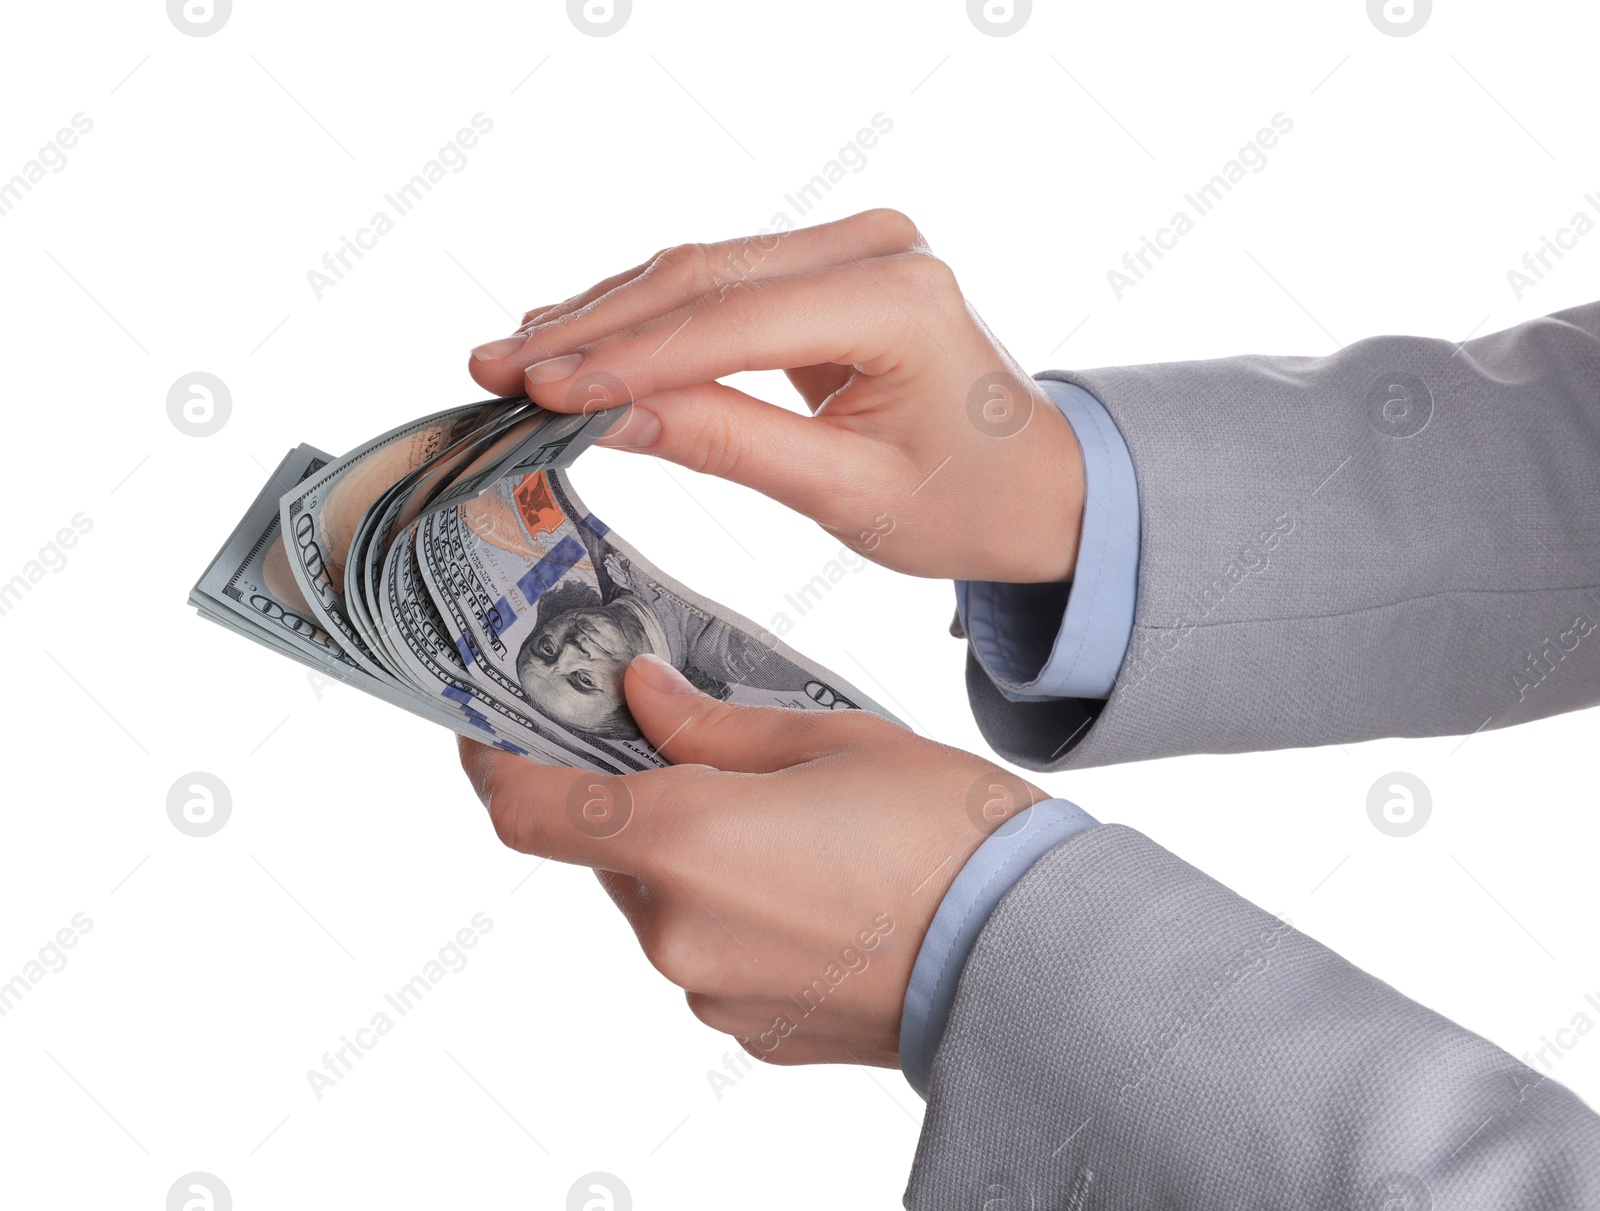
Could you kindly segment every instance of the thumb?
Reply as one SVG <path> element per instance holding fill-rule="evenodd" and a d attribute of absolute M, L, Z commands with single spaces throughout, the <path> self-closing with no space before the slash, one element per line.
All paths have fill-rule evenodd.
<path fill-rule="evenodd" d="M 842 487 L 871 481 L 866 438 L 825 421 L 803 416 L 722 384 L 714 382 L 663 392 L 638 400 L 620 423 L 597 441 L 599 445 L 651 454 L 686 467 L 749 487 L 824 525 L 839 525 Z"/>
<path fill-rule="evenodd" d="M 728 772 L 769 773 L 803 763 L 841 746 L 847 740 L 844 716 L 859 712 L 819 712 L 729 704 L 697 690 L 676 667 L 649 653 L 635 658 L 625 676 L 625 691 L 630 711 L 645 737 L 659 753 L 674 765 L 703 764 Z"/>

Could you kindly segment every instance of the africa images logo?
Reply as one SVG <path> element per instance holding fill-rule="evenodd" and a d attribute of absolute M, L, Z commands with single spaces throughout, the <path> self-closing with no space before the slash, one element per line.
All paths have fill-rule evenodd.
<path fill-rule="evenodd" d="M 1400 38 L 1407 37 L 1420 31 L 1428 22 L 1432 9 L 1432 0 L 1368 0 L 1368 16 L 1374 26 L 1381 32 L 1391 37 Z"/>
<path fill-rule="evenodd" d="M 1385 835 L 1397 838 L 1409 837 L 1420 831 L 1427 823 L 1432 811 L 1432 795 L 1426 784 L 1415 775 L 1404 771 L 1395 771 L 1378 778 L 1370 787 L 1367 797 L 1367 812 L 1372 825 Z"/>
<path fill-rule="evenodd" d="M 226 24 L 231 14 L 231 0 L 168 0 L 167 11 L 170 21 L 179 32 L 191 37 L 200 38 L 216 33 Z"/>
<path fill-rule="evenodd" d="M 631 0 L 568 0 L 567 9 L 569 20 L 578 31 L 591 37 L 601 38 L 617 33 L 626 25 L 631 16 Z"/>
<path fill-rule="evenodd" d="M 1007 37 L 1021 30 L 1031 17 L 1032 5 L 1031 0 L 967 0 L 967 11 L 969 20 L 980 32 L 992 37 Z"/>

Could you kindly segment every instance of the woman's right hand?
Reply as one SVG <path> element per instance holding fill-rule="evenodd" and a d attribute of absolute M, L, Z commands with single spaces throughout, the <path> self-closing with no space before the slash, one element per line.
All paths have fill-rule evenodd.
<path fill-rule="evenodd" d="M 716 244 L 673 247 L 557 305 L 528 312 L 518 334 L 473 349 L 469 372 L 497 396 L 524 393 L 554 411 L 581 412 L 633 401 L 633 411 L 600 443 L 656 456 L 754 488 L 815 520 L 855 550 L 890 568 L 920 576 L 1025 583 L 1066 580 L 1075 562 L 1083 502 L 1083 464 L 1071 427 L 967 304 L 949 267 L 932 255 L 910 218 L 891 210 L 873 210 L 831 224 Z M 802 416 L 715 381 L 740 370 L 784 369 L 814 415 Z"/>

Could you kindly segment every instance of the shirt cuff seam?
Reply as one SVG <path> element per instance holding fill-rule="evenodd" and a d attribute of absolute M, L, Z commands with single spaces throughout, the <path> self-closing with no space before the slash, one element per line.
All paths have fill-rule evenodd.
<path fill-rule="evenodd" d="M 1076 651 L 1072 653 L 1071 664 L 1061 674 L 1062 682 L 1069 682 L 1091 646 L 1090 640 L 1094 633 L 1093 620 L 1105 597 L 1106 582 L 1103 573 L 1111 539 L 1109 527 L 1103 527 L 1097 535 L 1096 561 L 1089 585 L 1091 592 L 1083 627 L 1076 638 Z M 1090 414 L 1095 438 L 1102 458 L 1109 462 L 1113 452 L 1103 430 L 1101 416 Z M 1084 509 L 1101 507 L 1089 497 L 1088 470 L 1086 465 L 1084 477 Z M 1065 630 L 1074 602 L 1070 597 L 1057 640 Z M 1037 682 L 1052 665 L 1055 655 L 1053 650 L 1041 668 Z M 1074 590 L 1080 590 L 1082 578 L 1074 576 Z M 1113 519 L 1109 505 L 1106 509 L 1108 520 Z"/>

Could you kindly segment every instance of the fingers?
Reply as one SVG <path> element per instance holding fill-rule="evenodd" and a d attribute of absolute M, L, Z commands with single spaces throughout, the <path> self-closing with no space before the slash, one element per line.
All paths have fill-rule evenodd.
<path fill-rule="evenodd" d="M 879 720 L 857 712 L 821 712 L 728 705 L 698 691 L 674 667 L 651 655 L 635 659 L 624 680 L 629 706 L 646 738 L 674 766 L 620 777 L 539 764 L 463 737 L 458 740 L 461 763 L 503 843 L 518 851 L 626 875 L 655 878 L 674 836 L 682 833 L 690 812 L 721 801 L 720 772 L 763 773 L 789 768 L 860 742 Z M 626 884 L 607 882 L 608 891 L 628 893 Z M 758 661 L 763 654 L 758 646 L 751 655 Z"/>
<path fill-rule="evenodd" d="M 714 475 L 756 490 L 828 527 L 852 524 L 860 512 L 852 498 L 856 488 L 882 491 L 894 471 L 894 459 L 902 456 L 837 425 L 822 423 L 755 398 L 735 388 L 714 382 L 656 394 L 636 402 L 621 426 L 600 439 L 599 444 L 655 455 L 701 473 Z M 907 462 L 904 473 L 911 487 L 926 474 Z"/>
<path fill-rule="evenodd" d="M 795 275 L 854 261 L 910 252 L 921 240 L 910 220 L 896 212 L 880 210 L 789 233 L 742 238 L 714 244 L 686 244 L 663 250 L 635 275 L 583 299 L 579 306 L 557 317 L 545 316 L 543 322 L 559 322 L 560 330 L 551 334 L 554 352 L 573 349 L 630 326 L 641 324 L 704 296 L 722 293 L 745 281 Z"/>
<path fill-rule="evenodd" d="M 835 265 L 926 249 L 919 232 L 907 216 L 882 208 L 811 228 L 736 239 L 713 244 L 687 244 L 665 249 L 647 262 L 602 281 L 564 304 L 524 316 L 523 340 L 508 338 L 477 347 L 469 365 L 475 379 L 498 394 L 518 394 L 517 375 L 531 363 L 563 354 L 623 329 L 645 323 L 704 296 L 724 293 L 748 281 L 805 273 Z"/>
<path fill-rule="evenodd" d="M 699 692 L 675 667 L 651 655 L 635 658 L 626 674 L 625 689 L 630 710 L 644 734 L 660 754 L 677 765 L 708 765 L 722 771 L 751 774 L 768 773 L 802 764 L 856 743 L 880 720 L 856 711 L 830 712 L 733 705 Z"/>
<path fill-rule="evenodd" d="M 947 328 L 945 311 L 961 300 L 948 268 L 931 258 L 909 254 L 849 264 L 799 276 L 745 282 L 726 292 L 706 296 L 637 327 L 622 330 L 570 354 L 528 367 L 523 388 L 538 402 L 559 411 L 580 411 L 582 398 L 574 405 L 572 394 L 590 380 L 621 381 L 633 399 L 706 382 L 745 370 L 782 369 L 826 363 L 859 367 L 867 374 L 884 374 L 921 347 L 937 352 L 933 328 Z"/>
<path fill-rule="evenodd" d="M 561 412 L 591 411 L 597 399 L 612 403 L 635 401 L 671 390 L 704 384 L 736 372 L 834 363 L 873 376 L 886 376 L 898 369 L 911 373 L 919 366 L 966 350 L 962 331 L 971 327 L 949 268 L 930 258 L 909 255 L 826 270 L 822 273 L 743 284 L 724 296 L 708 296 L 649 323 L 605 338 L 591 346 L 528 367 L 523 390 L 538 403 Z"/>
<path fill-rule="evenodd" d="M 519 327 L 512 336 L 492 340 L 472 348 L 468 361 L 469 374 L 480 384 L 497 395 L 508 396 L 520 394 L 522 389 L 510 364 L 513 355 L 525 352 L 524 362 L 554 356 L 560 347 L 558 322 L 573 310 L 640 274 L 649 265 L 648 261 L 606 279 L 562 304 L 538 307 L 524 313 Z M 539 335 L 533 335 L 541 325 L 547 325 Z"/>
<path fill-rule="evenodd" d="M 653 845 L 676 812 L 680 796 L 668 783 L 675 771 L 657 770 L 623 777 L 542 765 L 462 737 L 457 739 L 461 763 L 504 844 L 521 852 L 625 874 L 641 874 L 649 865 Z"/>

